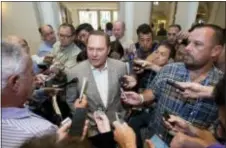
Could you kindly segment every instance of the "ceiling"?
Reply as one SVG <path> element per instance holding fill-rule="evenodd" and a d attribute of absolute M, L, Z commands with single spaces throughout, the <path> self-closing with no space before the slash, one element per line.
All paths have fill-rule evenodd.
<path fill-rule="evenodd" d="M 110 10 L 108 9 L 112 10 L 116 10 L 119 9 L 119 5 L 118 7 L 119 3 L 117 2 L 91 2 L 93 1 L 85 2 L 72 2 L 74 1 L 68 2 L 62 2 L 64 1 L 60 2 L 68 8 L 68 9 L 74 11 L 72 10 L 83 9 L 95 9 Z"/>

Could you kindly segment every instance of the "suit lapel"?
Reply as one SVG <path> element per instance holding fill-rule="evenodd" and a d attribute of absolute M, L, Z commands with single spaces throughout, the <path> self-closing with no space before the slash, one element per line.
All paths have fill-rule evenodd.
<path fill-rule="evenodd" d="M 92 98 L 89 99 L 92 99 L 95 103 L 95 104 L 99 105 L 99 104 L 104 107 L 104 105 L 99 93 L 94 77 L 92 72 L 90 63 L 88 61 L 88 67 L 87 65 L 88 69 L 88 71 L 89 81 L 88 79 L 89 83 L 89 87 L 88 85 L 89 90 L 87 91 L 92 92 Z"/>

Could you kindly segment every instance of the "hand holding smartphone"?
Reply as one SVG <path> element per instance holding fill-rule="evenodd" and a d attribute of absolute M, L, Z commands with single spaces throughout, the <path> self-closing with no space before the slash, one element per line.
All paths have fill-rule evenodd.
<path fill-rule="evenodd" d="M 126 96 L 124 91 L 123 88 L 120 88 L 121 93 L 124 97 L 126 101 L 127 100 L 127 96 Z"/>
<path fill-rule="evenodd" d="M 168 84 L 176 88 L 177 89 L 178 89 L 183 92 L 185 91 L 185 89 L 181 87 L 181 86 L 176 83 L 175 82 L 175 81 L 169 79 L 167 80 L 167 84 Z"/>
<path fill-rule="evenodd" d="M 77 136 L 78 137 L 82 136 L 84 127 L 85 125 L 87 114 L 87 112 L 83 110 L 76 110 L 76 114 L 73 115 L 72 120 L 72 125 L 69 131 L 69 135 L 73 136 Z"/>

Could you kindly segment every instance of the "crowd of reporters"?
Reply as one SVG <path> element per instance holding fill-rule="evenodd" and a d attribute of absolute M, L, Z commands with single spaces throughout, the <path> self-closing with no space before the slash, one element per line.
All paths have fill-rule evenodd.
<path fill-rule="evenodd" d="M 73 25 L 65 23 L 59 26 L 57 34 L 59 38 L 58 42 L 51 25 L 43 25 L 38 30 L 43 41 L 36 55 L 30 55 L 30 49 L 28 43 L 22 38 L 15 35 L 8 36 L 1 44 L 2 48 L 2 105 L 2 146 L 8 148 L 14 147 L 29 148 L 49 147 L 104 148 L 114 148 L 118 146 L 122 148 L 142 148 L 145 142 L 149 148 L 168 145 L 173 148 L 191 148 L 224 147 L 226 142 L 226 119 L 225 78 L 225 59 L 226 37 L 225 29 L 212 24 L 198 24 L 193 26 L 187 31 L 182 31 L 180 25 L 172 24 L 167 31 L 161 26 L 157 36 L 167 36 L 162 40 L 155 40 L 156 36 L 149 24 L 141 24 L 136 30 L 138 39 L 136 43 L 126 40 L 124 36 L 125 29 L 125 22 L 117 21 L 112 24 L 106 23 L 106 31 L 97 31 L 88 23 L 81 24 L 75 29 Z M 69 133 L 75 123 L 73 119 L 81 115 L 87 117 L 83 124 L 82 133 L 75 136 Z M 85 76 L 90 77 L 88 87 L 85 93 L 81 94 L 82 81 Z M 152 138 L 157 136 L 164 144 L 159 145 Z M 114 117 L 116 112 L 122 114 L 120 120 Z M 68 117 L 72 120 L 66 123 L 61 122 Z M 168 84 L 168 80 L 173 80 L 174 86 Z M 107 75 L 103 72 L 107 69 Z M 102 91 L 107 91 L 107 94 Z"/>

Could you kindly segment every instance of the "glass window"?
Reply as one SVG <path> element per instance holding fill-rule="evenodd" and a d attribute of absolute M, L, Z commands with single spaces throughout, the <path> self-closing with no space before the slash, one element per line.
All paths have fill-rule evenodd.
<path fill-rule="evenodd" d="M 118 11 L 116 10 L 104 10 L 106 11 L 100 10 L 92 10 L 88 11 L 84 10 L 80 10 L 78 11 L 79 17 L 79 24 L 86 23 L 90 23 L 93 27 L 94 29 L 98 29 L 99 25 L 103 31 L 104 29 L 105 31 L 105 26 L 107 22 L 113 22 L 118 20 Z"/>
<path fill-rule="evenodd" d="M 97 11 L 79 11 L 79 24 L 86 23 L 90 23 L 93 27 L 95 29 L 99 28 L 98 27 L 98 18 Z"/>
<path fill-rule="evenodd" d="M 117 21 L 118 19 L 118 11 L 113 11 L 113 22 Z"/>
<path fill-rule="evenodd" d="M 101 29 L 105 30 L 105 24 L 109 22 L 111 22 L 111 11 L 100 11 L 100 23 Z"/>

